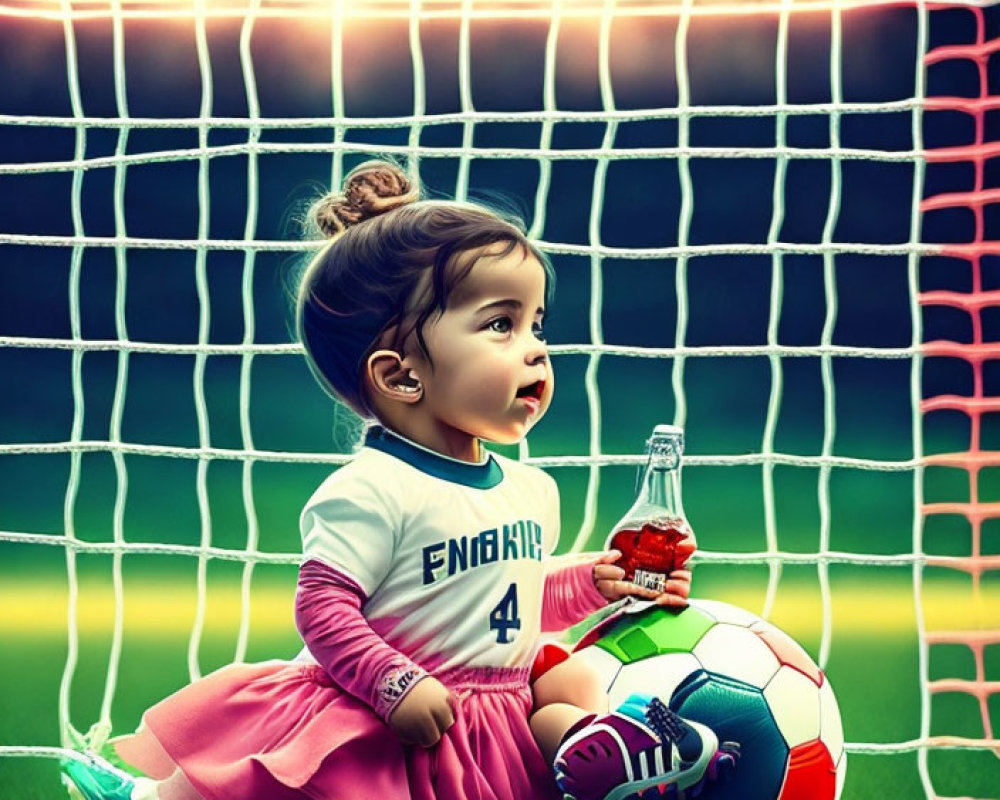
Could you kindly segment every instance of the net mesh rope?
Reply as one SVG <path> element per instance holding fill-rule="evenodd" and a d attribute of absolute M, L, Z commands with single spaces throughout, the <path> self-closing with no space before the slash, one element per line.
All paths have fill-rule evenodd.
<path fill-rule="evenodd" d="M 261 552 L 252 478 L 256 462 L 343 464 L 346 455 L 259 450 L 253 442 L 250 405 L 251 372 L 257 356 L 301 357 L 300 345 L 255 342 L 254 270 L 259 253 L 305 251 L 310 244 L 257 239 L 261 155 L 317 152 L 331 155 L 333 185 L 343 177 L 345 154 L 401 154 L 417 168 L 421 159 L 458 158 L 455 197 L 468 198 L 472 159 L 538 158 L 538 181 L 530 234 L 544 251 L 587 258 L 590 278 L 589 342 L 551 346 L 552 356 L 585 355 L 589 450 L 586 454 L 532 457 L 524 441 L 519 457 L 541 467 L 579 467 L 587 473 L 586 508 L 570 549 L 581 550 L 594 534 L 602 467 L 640 464 L 643 456 L 602 453 L 601 398 L 597 376 L 603 356 L 670 360 L 676 425 L 687 422 L 686 368 L 691 358 L 767 357 L 771 377 L 766 421 L 758 452 L 736 455 L 691 455 L 685 463 L 697 466 L 761 466 L 767 547 L 756 553 L 700 551 L 702 563 L 766 563 L 769 576 L 763 616 L 773 609 L 783 565 L 816 565 L 824 615 L 818 662 L 825 667 L 831 651 L 832 612 L 830 564 L 897 565 L 912 571 L 918 632 L 921 690 L 920 737 L 907 742 L 847 742 L 848 753 L 916 753 L 925 796 L 936 798 L 927 753 L 952 748 L 1000 750 L 1000 742 L 990 726 L 988 700 L 1000 687 L 985 680 L 984 647 L 1000 644 L 1000 631 L 925 631 L 922 588 L 927 565 L 967 572 L 978 594 L 984 571 L 1000 568 L 998 556 L 981 556 L 982 521 L 1000 517 L 1000 504 L 978 501 L 978 473 L 1000 463 L 1000 455 L 980 449 L 981 415 L 1000 409 L 996 399 L 983 396 L 983 361 L 1000 357 L 1000 346 L 984 341 L 981 312 L 1000 299 L 982 288 L 981 258 L 999 252 L 983 224 L 984 205 L 1000 200 L 996 189 L 984 189 L 984 163 L 999 152 L 984 139 L 984 113 L 998 104 L 989 94 L 987 63 L 1000 44 L 986 39 L 981 3 L 918 4 L 914 98 L 886 103 L 844 103 L 841 84 L 842 16 L 864 2 L 780 2 L 727 5 L 694 2 L 474 2 L 470 0 L 376 0 L 363 4 L 334 0 L 323 8 L 332 16 L 330 58 L 333 118 L 276 119 L 262 117 L 250 44 L 256 28 L 273 18 L 308 18 L 316 12 L 314 3 L 265 1 L 174 4 L 164 2 L 61 2 L 0 4 L 0 17 L 32 17 L 62 21 L 72 117 L 0 115 L 0 123 L 74 130 L 75 156 L 59 162 L 0 164 L 0 176 L 70 172 L 72 236 L 0 232 L 0 244 L 70 248 L 69 302 L 72 339 L 0 336 L 0 347 L 71 350 L 74 409 L 71 436 L 66 442 L 1 444 L 0 455 L 64 453 L 71 457 L 62 535 L 0 530 L 0 541 L 64 548 L 68 564 L 70 633 L 59 697 L 59 719 L 65 745 L 101 747 L 109 735 L 122 651 L 125 605 L 121 559 L 127 554 L 173 554 L 197 559 L 197 612 L 188 647 L 188 673 L 197 678 L 206 611 L 208 561 L 218 558 L 242 563 L 240 625 L 234 658 L 241 661 L 247 653 L 252 575 L 256 564 L 297 564 L 299 553 Z M 719 13 L 777 13 L 776 103 L 756 106 L 692 106 L 690 95 L 688 32 L 693 17 Z M 910 361 L 913 454 L 905 460 L 834 456 L 837 399 L 832 361 L 840 357 Z M 767 340 L 763 346 L 688 346 L 688 271 L 692 258 L 736 254 L 768 256 L 772 265 Z M 126 20 L 175 17 L 193 22 L 202 92 L 198 119 L 139 118 L 129 115 L 124 54 Z M 914 495 L 912 552 L 895 556 L 830 550 L 830 472 L 839 468 L 912 474 Z M 694 204 L 691 159 L 775 159 L 772 214 L 766 244 L 689 244 Z M 913 339 L 908 347 L 849 347 L 832 343 L 838 311 L 835 257 L 851 253 L 906 257 Z M 477 112 L 472 95 L 471 22 L 490 18 L 547 20 L 542 112 Z M 413 114 L 401 117 L 348 118 L 344 106 L 343 70 L 345 22 L 351 17 L 407 19 L 413 79 Z M 197 344 L 134 342 L 126 326 L 126 253 L 138 249 L 193 251 L 199 307 Z M 626 159 L 673 159 L 678 164 L 681 192 L 676 247 L 636 248 L 609 246 L 600 240 L 609 164 Z M 158 446 L 124 441 L 122 424 L 131 355 L 140 353 L 193 355 L 198 447 Z M 674 347 L 634 347 L 606 344 L 602 324 L 604 264 L 610 258 L 638 260 L 676 259 L 677 320 Z M 201 532 L 198 546 L 131 542 L 125 536 L 125 506 L 129 483 L 128 454 L 196 460 Z M 900 162 L 915 166 L 909 242 L 892 245 L 838 242 L 834 238 L 841 207 L 842 163 L 849 160 Z M 612 22 L 633 15 L 677 16 L 674 46 L 678 99 L 674 108 L 618 110 L 609 57 Z M 77 556 L 84 553 L 110 554 L 115 623 L 98 722 L 84 738 L 71 724 L 70 699 L 80 643 L 75 622 L 79 595 Z M 130 166 L 192 159 L 198 166 L 196 239 L 158 239 L 130 236 L 125 223 L 125 184 Z M 775 437 L 782 398 L 784 357 L 818 358 L 821 364 L 824 430 L 820 456 L 779 453 Z M 562 23 L 580 17 L 597 18 L 600 112 L 567 112 L 556 106 L 556 52 Z M 830 16 L 830 103 L 802 105 L 788 103 L 788 28 L 794 13 L 822 12 Z M 799 253 L 822 257 L 825 314 L 819 346 L 786 346 L 778 343 L 785 257 Z M 780 550 L 775 509 L 775 466 L 816 467 L 820 502 L 820 545 L 814 554 Z M 554 162 L 568 158 L 596 163 L 586 244 L 542 241 Z M 779 240 L 786 211 L 786 175 L 790 159 L 819 159 L 829 163 L 831 183 L 820 244 L 802 245 Z M 75 25 L 90 19 L 111 20 L 117 117 L 97 118 L 84 114 Z M 432 19 L 459 20 L 459 114 L 428 115 L 420 23 Z M 247 119 L 215 117 L 207 27 L 213 17 L 240 18 L 239 52 L 248 110 Z M 75 535 L 74 519 L 84 453 L 110 453 L 117 481 L 111 542 L 86 542 Z M 207 270 L 208 253 L 227 250 L 242 253 L 243 340 L 236 346 L 210 343 L 211 308 Z M 116 270 L 115 340 L 84 340 L 80 314 L 81 268 L 87 248 L 111 248 Z M 247 203 L 242 241 L 209 236 L 209 160 L 234 153 L 246 156 Z M 214 545 L 206 470 L 215 459 L 242 463 L 242 499 L 248 528 L 245 548 Z M 206 364 L 213 355 L 239 356 L 239 448 L 213 447 L 205 391 Z M 117 352 L 117 375 L 108 440 L 84 439 L 83 355 L 95 351 Z M 692 117 L 752 116 L 774 118 L 777 138 L 773 147 L 694 147 L 689 143 Z M 907 151 L 842 147 L 840 137 L 843 114 L 910 113 L 914 148 Z M 981 739 L 931 735 L 931 695 L 948 691 L 967 692 L 977 699 L 985 733 Z M 975 396 L 921 399 L 921 371 L 925 354 L 967 359 L 975 372 Z M 924 457 L 922 414 L 941 408 L 960 409 L 973 421 L 969 452 Z M 971 520 L 974 553 L 967 558 L 926 555 L 922 534 L 927 515 L 958 513 Z M 971 208 L 976 220 L 976 242 L 947 248 L 921 242 L 921 213 L 946 206 Z M 925 70 L 933 62 L 972 58 L 981 81 L 976 99 L 925 98 Z M 114 236 L 88 236 L 83 215 L 83 180 L 88 170 L 114 170 Z M 975 145 L 923 152 L 923 114 L 929 110 L 957 110 L 973 115 L 977 125 Z M 969 261 L 974 276 L 972 293 L 920 292 L 920 258 L 940 252 Z M 922 341 L 921 306 L 936 304 L 965 309 L 973 319 L 973 344 Z M 976 43 L 928 50 L 928 25 L 937 8 L 965 7 L 977 17 Z M 923 504 L 924 466 L 931 463 L 957 466 L 969 472 L 970 501 L 962 504 Z M 976 165 L 975 192 L 924 198 L 926 164 L 964 160 Z M 615 137 L 624 122 L 670 119 L 678 123 L 677 147 L 619 149 Z M 977 681 L 929 680 L 929 649 L 938 644 L 962 644 L 975 655 Z M 537 149 L 475 146 L 476 125 L 513 121 L 542 123 Z M 197 148 L 129 153 L 130 134 L 156 128 L 197 130 Z M 786 144 L 788 117 L 819 113 L 829 119 L 829 147 L 801 148 Z M 570 149 L 553 147 L 553 132 L 559 122 L 601 123 L 605 129 L 600 147 Z M 407 129 L 407 145 L 368 145 L 344 140 L 347 128 Z M 261 142 L 264 131 L 332 128 L 331 143 Z M 427 125 L 462 124 L 461 147 L 429 146 L 420 142 Z M 114 155 L 88 158 L 88 134 L 97 127 L 118 132 Z M 65 756 L 68 748 L 3 746 L 0 756 Z M 212 145 L 208 133 L 224 128 L 246 132 L 245 144 Z"/>

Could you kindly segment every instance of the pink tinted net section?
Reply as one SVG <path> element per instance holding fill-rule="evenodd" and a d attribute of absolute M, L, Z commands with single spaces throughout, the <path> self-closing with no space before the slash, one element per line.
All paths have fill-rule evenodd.
<path fill-rule="evenodd" d="M 974 218 L 974 237 L 970 243 L 943 246 L 940 254 L 967 262 L 972 275 L 970 293 L 946 291 L 929 291 L 919 294 L 921 306 L 947 306 L 966 312 L 971 319 L 972 343 L 937 340 L 923 343 L 925 356 L 963 359 L 970 364 L 974 376 L 972 397 L 946 394 L 925 398 L 920 406 L 923 413 L 945 410 L 961 411 L 970 418 L 970 438 L 968 451 L 930 455 L 923 460 L 925 464 L 962 469 L 968 473 L 969 502 L 945 502 L 925 504 L 921 510 L 925 518 L 934 515 L 961 515 L 968 520 L 971 533 L 971 551 L 968 557 L 926 557 L 927 565 L 959 570 L 971 576 L 974 601 L 981 602 L 983 573 L 1000 569 L 1000 555 L 983 555 L 983 525 L 986 520 L 1000 519 L 1000 502 L 980 502 L 980 475 L 983 470 L 1000 467 L 1000 452 L 982 449 L 982 416 L 1000 412 L 1000 397 L 984 394 L 984 362 L 1000 359 L 1000 342 L 984 338 L 983 309 L 1000 307 L 1000 291 L 983 289 L 983 257 L 1000 257 L 1000 243 L 986 227 L 985 207 L 1000 203 L 1000 189 L 985 187 L 985 161 L 1000 156 L 1000 142 L 985 140 L 985 119 L 987 112 L 1000 110 L 1000 97 L 990 96 L 988 74 L 991 56 L 1000 52 L 1000 38 L 986 40 L 983 8 L 969 8 L 976 21 L 976 42 L 969 44 L 938 47 L 925 54 L 925 67 L 952 59 L 967 59 L 975 65 L 980 89 L 977 97 L 932 97 L 925 100 L 926 111 L 958 111 L 972 116 L 975 128 L 974 140 L 971 144 L 925 150 L 927 164 L 957 162 L 972 163 L 975 179 L 973 190 L 929 196 L 921 204 L 922 212 L 944 209 L 969 209 Z M 991 746 L 999 757 L 998 736 L 991 723 L 989 704 L 991 696 L 1000 694 L 1000 681 L 986 681 L 985 648 L 1000 645 L 1000 629 L 928 632 L 927 643 L 967 646 L 975 663 L 975 680 L 948 678 L 929 682 L 930 693 L 963 692 L 977 699 L 984 733 L 982 745 Z"/>

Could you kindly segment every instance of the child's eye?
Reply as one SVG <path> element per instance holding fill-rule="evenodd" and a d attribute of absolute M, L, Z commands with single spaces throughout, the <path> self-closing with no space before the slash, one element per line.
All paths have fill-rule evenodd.
<path fill-rule="evenodd" d="M 489 321 L 486 326 L 486 330 L 505 335 L 511 333 L 514 329 L 514 320 L 509 316 L 502 316 Z M 536 322 L 532 324 L 532 334 L 541 341 L 545 341 L 545 336 L 543 326 L 541 322 Z"/>
<path fill-rule="evenodd" d="M 507 316 L 502 316 L 491 320 L 487 325 L 487 329 L 499 333 L 504 334 L 508 333 L 512 330 L 513 326 L 511 318 Z"/>

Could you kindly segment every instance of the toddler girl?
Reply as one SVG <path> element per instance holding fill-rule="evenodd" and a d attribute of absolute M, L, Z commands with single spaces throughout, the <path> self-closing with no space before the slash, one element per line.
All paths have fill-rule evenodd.
<path fill-rule="evenodd" d="M 633 595 L 683 607 L 690 589 L 690 572 L 676 571 L 662 595 L 623 581 L 617 552 L 552 559 L 560 530 L 557 485 L 544 471 L 484 450 L 480 440 L 512 444 L 524 437 L 550 406 L 554 383 L 542 330 L 553 281 L 551 267 L 518 225 L 476 204 L 420 200 L 417 189 L 395 164 L 368 161 L 347 175 L 343 192 L 320 200 L 311 218 L 332 239 L 305 269 L 298 295 L 298 325 L 310 367 L 324 388 L 372 424 L 358 453 L 319 487 L 300 514 L 303 554 L 296 598 L 296 621 L 307 648 L 297 660 L 231 665 L 195 682 L 148 710 L 137 734 L 117 741 L 118 755 L 151 777 L 131 779 L 97 758 L 67 764 L 68 779 L 86 800 L 304 800 L 558 800 L 564 789 L 587 800 L 675 782 L 680 789 L 701 779 L 718 746 L 711 732 L 673 717 L 659 702 L 641 698 L 608 715 L 606 694 L 583 663 L 547 649 L 539 655 L 540 633 L 564 629 L 609 602 Z"/>

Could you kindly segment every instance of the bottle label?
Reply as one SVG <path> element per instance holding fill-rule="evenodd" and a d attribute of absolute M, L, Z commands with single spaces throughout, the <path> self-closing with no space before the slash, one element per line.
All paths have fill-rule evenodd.
<path fill-rule="evenodd" d="M 640 569 L 635 569 L 633 582 L 644 588 L 653 590 L 659 592 L 665 591 L 667 576 L 662 573 L 650 572 Z"/>

